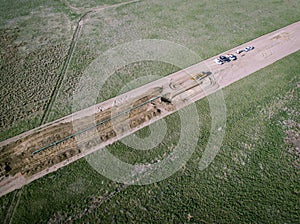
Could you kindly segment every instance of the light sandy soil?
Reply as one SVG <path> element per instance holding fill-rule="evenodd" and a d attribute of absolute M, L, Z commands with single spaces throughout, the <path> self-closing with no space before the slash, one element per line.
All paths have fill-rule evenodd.
<path fill-rule="evenodd" d="M 254 46 L 255 50 L 238 55 L 238 60 L 220 65 L 215 64 L 212 58 L 136 89 L 81 111 L 27 132 L 13 138 L 4 141 L 0 143 L 1 166 L 0 175 L 0 196 L 2 196 L 68 164 L 116 141 L 172 113 L 181 108 L 237 81 L 299 50 L 300 48 L 300 21 L 286 27 L 268 34 L 221 54 L 234 53 L 238 49 L 242 49 L 250 45 Z M 149 119 L 145 119 L 137 125 L 130 126 L 131 128 L 117 134 L 113 129 L 109 123 L 107 127 L 95 129 L 105 132 L 105 140 L 77 152 L 73 151 L 65 157 L 61 157 L 63 151 L 65 154 L 69 148 L 74 148 L 75 140 L 68 140 L 69 142 L 63 143 L 59 146 L 51 147 L 39 153 L 33 155 L 32 152 L 48 145 L 53 142 L 54 135 L 60 134 L 59 131 L 75 133 L 70 128 L 74 122 L 79 122 L 84 123 L 91 116 L 97 115 L 100 121 L 104 119 L 105 112 L 109 112 L 117 106 L 127 108 L 129 104 L 140 102 L 144 96 L 157 97 L 159 98 L 148 102 L 140 108 L 140 111 L 130 112 L 128 119 L 131 124 L 140 120 L 146 116 L 146 113 L 151 112 Z M 20 170 L 14 170 L 14 166 L 8 172 L 5 162 L 12 159 L 19 160 L 22 167 Z M 198 74 L 202 72 L 212 73 L 203 77 L 199 83 L 191 79 L 191 75 Z M 165 95 L 171 99 L 171 104 L 164 102 L 158 96 Z M 39 171 L 31 172 L 32 164 L 39 167 Z M 86 143 L 96 136 L 91 137 L 85 137 Z M 54 159 L 49 163 L 45 163 L 47 159 L 49 160 Z M 188 93 L 188 101 L 184 101 L 187 98 L 186 93 Z M 158 86 L 162 90 L 156 91 Z M 203 71 L 203 68 L 208 68 L 207 71 Z M 67 137 L 66 133 L 60 136 Z M 97 109 L 102 107 L 102 112 Z M 54 134 L 48 132 L 54 130 Z M 65 125 L 66 129 L 60 128 Z"/>

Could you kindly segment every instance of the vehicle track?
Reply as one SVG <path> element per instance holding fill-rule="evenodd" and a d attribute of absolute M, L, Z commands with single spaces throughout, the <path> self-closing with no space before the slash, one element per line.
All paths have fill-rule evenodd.
<path fill-rule="evenodd" d="M 46 107 L 45 112 L 41 120 L 41 125 L 47 122 L 48 122 L 50 112 L 53 105 L 56 99 L 62 83 L 65 77 L 68 68 L 73 56 L 75 48 L 85 23 L 88 22 L 90 16 L 95 13 L 111 8 L 115 8 L 120 6 L 129 4 L 141 1 L 139 0 L 133 0 L 127 2 L 115 4 L 116 5 L 103 6 L 91 9 L 91 10 L 87 12 L 82 16 L 80 18 L 78 22 L 74 33 L 72 39 L 70 46 L 68 51 L 66 60 L 65 60 L 61 71 L 58 79 L 50 97 L 50 99 Z"/>

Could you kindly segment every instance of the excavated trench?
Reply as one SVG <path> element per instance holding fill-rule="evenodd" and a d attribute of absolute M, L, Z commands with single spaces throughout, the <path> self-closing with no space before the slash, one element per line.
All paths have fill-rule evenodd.
<path fill-rule="evenodd" d="M 165 89 L 162 87 L 155 87 L 145 92 L 137 97 L 130 96 L 128 100 L 124 99 L 120 96 L 111 106 L 94 114 L 76 119 L 71 121 L 63 121 L 47 125 L 39 130 L 31 133 L 24 137 L 0 147 L 0 185 L 5 186 L 11 179 L 20 175 L 27 179 L 31 179 L 35 175 L 48 170 L 57 164 L 60 168 L 62 162 L 76 159 L 81 157 L 86 152 L 91 152 L 94 147 L 102 143 L 104 145 L 110 144 L 123 136 L 151 123 L 153 119 L 158 119 L 177 110 L 178 103 L 183 102 L 187 99 L 203 92 L 203 88 L 216 86 L 210 73 L 201 73 L 193 76 L 185 77 L 180 77 L 172 82 Z"/>
<path fill-rule="evenodd" d="M 0 181 L 5 177 L 14 175 L 20 173 L 28 177 L 76 155 L 95 146 L 100 143 L 102 143 L 118 136 L 114 128 L 113 120 L 116 118 L 117 126 L 124 127 L 121 133 L 125 133 L 128 129 L 133 129 L 154 118 L 160 115 L 163 110 L 167 111 L 171 111 L 175 109 L 171 102 L 162 96 L 151 94 L 129 103 L 130 107 L 124 110 L 128 112 L 120 115 L 114 115 L 114 108 L 110 108 L 95 114 L 94 119 L 96 125 L 89 128 L 85 131 L 79 132 L 74 134 L 73 126 L 71 122 L 58 124 L 54 126 L 40 131 L 40 132 L 31 134 L 24 138 L 5 146 L 0 149 Z M 92 118 L 88 117 L 76 122 L 84 123 Z M 123 121 L 130 125 L 127 127 L 122 125 Z M 80 143 L 75 139 L 79 135 Z M 120 133 L 120 129 L 118 129 L 118 135 Z M 60 140 L 65 139 L 64 142 Z"/>

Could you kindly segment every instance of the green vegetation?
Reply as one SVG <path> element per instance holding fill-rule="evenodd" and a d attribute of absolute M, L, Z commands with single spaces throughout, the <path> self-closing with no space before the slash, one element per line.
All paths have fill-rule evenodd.
<path fill-rule="evenodd" d="M 40 179 L 24 187 L 20 201 L 11 223 L 51 223 L 65 222 L 69 217 L 74 219 L 75 223 L 140 223 L 177 222 L 212 223 L 297 223 L 300 215 L 299 200 L 300 187 L 299 180 L 299 171 L 295 166 L 296 154 L 291 154 L 289 150 L 291 144 L 284 141 L 288 133 L 283 121 L 292 120 L 299 123 L 299 101 L 300 91 L 298 86 L 300 66 L 299 62 L 300 51 L 226 88 L 224 92 L 227 109 L 227 121 L 226 134 L 221 150 L 211 165 L 202 172 L 197 168 L 208 139 L 211 120 L 207 98 L 196 103 L 202 124 L 198 145 L 192 157 L 185 166 L 172 176 L 164 181 L 146 186 L 129 186 L 110 199 L 106 198 L 120 186 L 97 173 L 82 159 Z M 125 42 L 148 38 L 165 39 L 181 44 L 196 52 L 204 59 L 264 34 L 299 20 L 300 10 L 299 1 L 229 1 L 225 4 L 220 1 L 175 1 L 144 1 L 93 14 L 85 25 L 51 115 L 51 120 L 58 118 L 71 112 L 72 94 L 85 68 L 98 54 Z M 153 150 L 145 151 L 133 150 L 119 141 L 108 148 L 113 154 L 127 162 L 149 162 L 159 159 L 163 159 L 177 142 L 180 128 L 177 124 L 179 118 L 177 113 L 166 118 L 169 129 L 164 141 Z M 101 90 L 98 101 L 117 95 L 119 90 L 131 80 L 148 74 L 164 76 L 178 70 L 174 66 L 159 62 L 143 62 L 130 65 L 117 71 Z M 19 120 L 13 120 L 10 125 L 16 125 L 1 133 L 1 140 L 13 136 L 39 124 L 36 114 L 32 113 L 19 125 Z M 38 68 L 38 63 L 30 63 L 29 57 L 33 57 L 33 61 L 46 56 L 48 52 L 42 47 L 35 49 L 36 54 L 22 56 L 30 70 Z M 0 218 L 4 218 L 13 193 L 0 198 Z M 46 82 L 51 86 L 47 91 L 35 93 L 41 98 L 48 97 L 55 83 L 54 79 Z M 57 58 L 56 73 L 57 78 L 63 58 Z M 63 43 L 69 43 L 61 47 L 65 53 L 70 41 L 71 32 Z M 82 1 L 68 1 L 77 7 L 85 7 Z M 146 127 L 137 134 L 146 137 L 149 131 Z M 25 88 L 18 83 L 14 84 L 23 91 L 17 93 L 21 96 Z M 9 106 L 21 107 L 13 100 Z M 44 107 L 40 105 L 39 117 L 43 113 Z M 21 57 L 17 51 L 12 57 Z M 28 97 L 24 96 L 20 102 L 25 102 Z M 5 85 L 5 80 L 1 78 L 1 86 Z M 32 81 L 41 77 L 33 75 Z M 1 97 L 8 93 L 2 90 Z M 53 46 L 50 41 L 45 47 Z M 20 114 L 16 114 L 14 118 L 19 119 Z M 11 72 L 21 71 L 23 67 Z M 33 74 L 49 74 L 40 72 Z M 95 1 L 90 4 L 99 4 Z M 7 57 L 8 63 L 11 57 Z"/>
<path fill-rule="evenodd" d="M 84 12 L 74 12 L 62 1 L 55 0 L 45 1 L 28 0 L 24 1 L 15 0 L 10 2 L 1 0 L 0 27 L 0 76 L 1 74 L 0 84 L 2 88 L 0 94 L 1 101 L 0 104 L 0 125 L 1 129 L 0 140 L 4 140 L 40 125 L 39 121 L 46 110 L 49 99 L 58 79 L 61 74 L 62 66 L 68 52 L 76 23 L 90 8 L 86 8 Z M 100 5 L 107 4 L 107 2 L 102 2 L 98 1 Z"/>
<path fill-rule="evenodd" d="M 39 7 L 47 4 L 48 1 L 44 0 L 40 1 L 41 0 L 29 0 L 31 1 L 16 0 L 10 1 L 2 0 L 0 1 L 1 7 L 0 12 L 1 18 L 1 26 L 5 25 L 7 21 L 7 20 L 14 19 L 19 17 L 26 16 L 30 15 L 31 12 L 35 10 Z M 54 2 L 52 0 L 52 2 L 50 4 Z"/>
<path fill-rule="evenodd" d="M 190 220 L 197 223 L 202 222 L 252 222 L 295 223 L 299 217 L 298 199 L 300 188 L 297 172 L 283 140 L 285 135 L 280 121 L 288 119 L 283 113 L 285 108 L 300 109 L 297 100 L 300 90 L 296 86 L 300 66 L 297 61 L 300 51 L 290 56 L 225 89 L 225 94 L 228 113 L 226 136 L 221 150 L 217 157 L 208 169 L 200 172 L 198 168 L 198 163 L 207 141 L 210 119 L 206 114 L 209 109 L 206 99 L 196 102 L 200 117 L 204 125 L 201 134 L 198 146 L 192 158 L 185 167 L 169 178 L 159 183 L 146 186 L 132 186 L 119 193 L 110 200 L 106 201 L 90 214 L 85 216 L 77 222 L 145 222 L 187 222 L 188 213 L 194 217 Z M 108 194 L 116 189 L 117 185 L 96 173 L 83 159 L 75 163 L 26 186 L 13 221 L 15 223 L 27 221 L 34 222 L 44 222 L 48 220 L 65 220 L 69 217 L 75 217 L 79 214 L 84 214 L 85 209 L 91 207 L 95 198 Z M 142 153 L 136 152 L 119 142 L 112 145 L 109 150 L 120 158 L 130 162 L 135 162 L 139 157 L 141 162 L 162 158 L 163 152 L 167 152 L 171 142 L 177 143 L 179 126 L 175 125 L 176 114 L 165 119 L 173 126 L 172 134 L 167 136 L 165 142 L 153 150 Z"/>
<path fill-rule="evenodd" d="M 71 113 L 72 95 L 81 76 L 86 67 L 96 58 L 104 52 L 112 48 L 128 42 L 144 39 L 152 38 L 166 40 L 182 45 L 199 55 L 200 58 L 205 59 L 237 46 L 241 44 L 294 22 L 299 19 L 300 7 L 293 7 L 285 3 L 279 4 L 272 1 L 252 1 L 228 2 L 225 4 L 220 1 L 201 2 L 197 1 L 180 1 L 176 0 L 171 2 L 167 1 L 143 1 L 112 9 L 93 14 L 89 18 L 89 22 L 85 25 L 76 47 L 75 52 L 58 98 L 52 112 L 51 120 L 53 120 Z M 174 70 L 165 65 L 160 69 L 154 69 L 148 73 L 141 73 L 138 71 L 134 71 L 134 77 L 149 75 L 153 73 L 160 76 L 164 76 L 169 74 Z M 122 76 L 122 80 L 115 81 L 118 77 L 112 78 L 105 84 L 108 86 L 122 85 L 132 79 L 129 73 L 124 72 Z M 113 96 L 110 88 L 104 95 Z M 62 109 L 61 104 L 68 105 Z M 258 11 L 256 5 L 260 6 Z M 218 9 L 222 6 L 222 11 Z M 138 69 L 143 70 L 142 66 Z M 177 57 L 181 57 L 180 53 Z"/>
<path fill-rule="evenodd" d="M 92 0 L 94 1 L 86 0 L 67 0 L 64 2 L 67 2 L 73 7 L 80 9 L 84 9 L 93 8 L 101 6 L 111 5 L 120 3 L 124 2 L 128 2 L 128 0 Z"/>
<path fill-rule="evenodd" d="M 40 125 L 40 120 L 48 102 L 56 82 L 60 74 L 61 66 L 65 58 L 73 33 L 72 22 L 70 18 L 62 12 L 64 9 L 62 4 L 58 1 L 1 1 L 1 12 L 0 31 L 0 77 L 0 83 L 1 87 L 0 96 L 1 100 L 0 105 L 0 111 L 1 115 L 0 122 L 1 132 L 0 139 L 3 140 L 38 126 Z"/>

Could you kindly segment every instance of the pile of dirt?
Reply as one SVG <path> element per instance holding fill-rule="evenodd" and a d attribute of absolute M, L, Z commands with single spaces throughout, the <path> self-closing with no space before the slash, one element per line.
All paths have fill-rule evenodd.
<path fill-rule="evenodd" d="M 126 133 L 161 115 L 162 111 L 176 110 L 172 106 L 171 102 L 165 102 L 160 96 L 151 94 L 144 96 L 126 103 L 126 105 L 122 106 L 122 110 L 119 114 L 115 114 L 116 109 L 113 107 L 99 112 L 92 116 L 81 118 L 75 121 L 78 125 L 82 124 L 82 130 L 74 130 L 72 122 L 59 123 L 43 129 L 37 132 L 34 132 L 27 136 L 0 148 L 0 181 L 6 177 L 16 175 L 18 172 L 27 177 L 31 176 L 52 166 L 75 156 L 99 144 L 110 140 L 116 137 Z M 118 132 L 115 130 L 119 127 Z"/>

